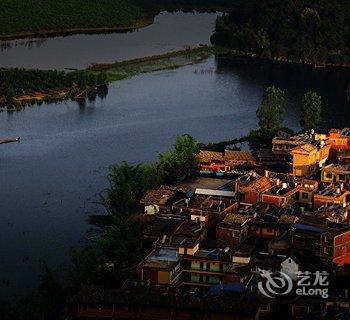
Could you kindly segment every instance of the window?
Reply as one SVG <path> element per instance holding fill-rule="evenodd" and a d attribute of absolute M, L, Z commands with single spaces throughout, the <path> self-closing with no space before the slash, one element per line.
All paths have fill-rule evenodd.
<path fill-rule="evenodd" d="M 308 193 L 304 192 L 302 194 L 302 199 L 308 199 L 309 196 Z"/>
<path fill-rule="evenodd" d="M 333 178 L 333 174 L 331 173 L 326 173 L 325 175 L 326 179 L 332 179 Z"/>
<path fill-rule="evenodd" d="M 339 181 L 343 181 L 343 183 L 346 179 L 345 175 L 341 174 L 340 176 L 339 174 Z"/>

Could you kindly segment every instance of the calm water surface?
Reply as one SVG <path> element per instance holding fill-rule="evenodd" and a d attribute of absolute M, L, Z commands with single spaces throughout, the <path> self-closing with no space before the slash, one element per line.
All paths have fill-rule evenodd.
<path fill-rule="evenodd" d="M 92 63 L 105 63 L 143 57 L 183 49 L 185 45 L 209 44 L 210 36 L 214 30 L 217 13 L 203 13 L 199 14 L 187 13 L 163 13 L 155 17 L 154 24 L 135 32 L 88 35 L 77 35 L 44 39 L 20 40 L 3 42 L 0 51 L 0 66 L 7 67 L 18 67 L 48 69 L 83 68 Z"/>
<path fill-rule="evenodd" d="M 43 261 L 63 271 L 69 262 L 71 248 L 78 244 L 87 228 L 87 214 L 103 212 L 102 208 L 95 204 L 96 194 L 107 187 L 106 175 L 111 164 L 124 160 L 133 162 L 155 160 L 157 152 L 168 150 L 178 134 L 189 133 L 201 142 L 213 142 L 245 135 L 250 129 L 257 126 L 255 111 L 260 102 L 263 90 L 267 85 L 276 84 L 286 91 L 288 106 L 285 117 L 285 124 L 297 130 L 300 110 L 299 99 L 306 90 L 317 90 L 324 98 L 324 128 L 348 126 L 350 121 L 350 113 L 345 90 L 350 74 L 343 72 L 314 71 L 299 67 L 254 63 L 244 61 L 211 58 L 203 63 L 174 70 L 151 73 L 118 82 L 110 86 L 106 99 L 87 103 L 85 107 L 79 106 L 76 102 L 36 105 L 16 113 L 0 112 L 0 134 L 5 137 L 22 136 L 22 143 L 0 146 L 0 252 L 2 258 L 0 262 L 0 297 L 27 292 L 36 285 Z"/>

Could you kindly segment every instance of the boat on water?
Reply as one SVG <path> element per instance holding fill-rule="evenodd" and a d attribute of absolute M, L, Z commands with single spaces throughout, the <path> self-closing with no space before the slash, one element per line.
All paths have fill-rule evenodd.
<path fill-rule="evenodd" d="M 15 138 L 5 139 L 0 139 L 0 144 L 4 144 L 14 142 L 20 142 L 21 138 L 19 136 Z"/>

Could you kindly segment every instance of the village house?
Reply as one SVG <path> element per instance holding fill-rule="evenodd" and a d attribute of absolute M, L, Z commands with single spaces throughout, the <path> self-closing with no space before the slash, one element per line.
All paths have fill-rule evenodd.
<path fill-rule="evenodd" d="M 349 184 L 350 182 L 350 165 L 342 165 L 330 164 L 322 168 L 321 177 L 321 181 L 327 183 L 344 183 Z"/>
<path fill-rule="evenodd" d="M 223 221 L 218 224 L 216 228 L 216 238 L 226 243 L 230 246 L 234 246 L 242 242 L 248 237 L 249 233 L 249 221 L 255 217 L 252 215 L 246 215 L 234 213 L 227 213 Z"/>
<path fill-rule="evenodd" d="M 317 180 L 312 180 L 298 177 L 295 181 L 295 182 L 299 187 L 299 197 L 297 201 L 300 205 L 300 207 L 304 209 L 302 210 L 308 209 L 312 209 L 313 205 L 314 196 L 317 192 L 319 187 L 319 184 Z"/>
<path fill-rule="evenodd" d="M 318 191 L 314 196 L 314 209 L 316 210 L 323 206 L 327 206 L 335 204 L 345 205 L 349 200 L 350 191 L 344 189 L 344 185 L 342 184 L 338 185 L 334 185 L 332 184 L 323 189 Z"/>
<path fill-rule="evenodd" d="M 249 204 L 255 204 L 262 201 L 262 195 L 274 185 L 275 183 L 273 180 L 267 177 L 260 177 L 254 174 L 254 171 L 253 173 L 246 175 L 242 177 L 236 181 L 236 187 L 237 195 L 238 199 L 244 203 Z"/>
<path fill-rule="evenodd" d="M 237 205 L 235 198 L 235 192 L 231 191 L 218 190 L 202 189 L 196 189 L 194 193 L 189 197 L 184 198 L 178 201 L 172 205 L 172 210 L 178 210 L 181 214 L 185 214 L 192 220 L 196 220 L 200 221 L 204 223 L 208 226 L 211 226 L 216 223 L 219 218 L 224 215 L 228 212 L 234 211 Z"/>
<path fill-rule="evenodd" d="M 340 223 L 348 222 L 349 218 L 350 205 L 344 204 L 336 204 L 334 205 L 325 205 L 317 209 L 318 210 L 313 213 L 317 217 L 325 218 L 331 222 Z"/>
<path fill-rule="evenodd" d="M 350 231 L 349 227 L 342 226 L 342 228 L 334 229 L 336 228 L 329 228 L 321 235 L 320 248 L 320 257 L 324 260 L 330 262 L 334 262 L 337 266 L 342 266 L 347 263 L 350 263 Z"/>
<path fill-rule="evenodd" d="M 334 160 L 334 162 L 336 161 L 340 164 L 349 165 L 350 163 L 350 151 L 349 149 L 347 150 L 339 150 L 333 151 L 333 157 L 337 160 Z"/>
<path fill-rule="evenodd" d="M 275 185 L 263 193 L 260 200 L 264 203 L 273 204 L 279 207 L 288 206 L 292 205 L 299 200 L 299 192 L 301 187 L 295 183 L 280 182 L 278 178 L 276 185 Z"/>
<path fill-rule="evenodd" d="M 200 171 L 209 172 L 226 171 L 225 165 L 224 154 L 221 152 L 212 151 L 200 150 L 199 154 L 197 156 L 197 160 L 196 158 L 198 168 Z"/>
<path fill-rule="evenodd" d="M 161 208 L 165 208 L 185 195 L 185 190 L 175 187 L 162 185 L 159 189 L 155 190 L 151 190 L 147 192 L 145 196 L 141 199 L 140 204 L 144 206 L 144 211 L 146 215 L 153 216 L 160 211 Z"/>
<path fill-rule="evenodd" d="M 197 250 L 200 242 L 205 238 L 207 234 L 207 230 L 205 225 L 201 221 L 197 221 L 185 220 L 175 229 L 169 237 L 168 242 L 167 242 L 170 246 L 178 248 L 180 254 L 187 254 L 187 251 L 190 252 Z"/>
<path fill-rule="evenodd" d="M 346 231 L 342 231 L 337 234 L 333 237 L 333 261 L 336 265 L 341 266 L 345 265 L 346 264 L 350 264 L 350 232 L 349 227 Z"/>
<path fill-rule="evenodd" d="M 274 156 L 274 160 L 283 164 L 291 162 L 292 158 L 292 154 L 291 152 L 293 148 L 308 143 L 312 143 L 312 139 L 309 135 L 301 134 L 303 135 L 292 136 L 285 133 L 281 133 L 280 135 L 275 137 L 272 141 L 272 152 Z"/>
<path fill-rule="evenodd" d="M 320 227 L 314 226 L 307 224 L 298 222 L 292 225 L 290 230 L 291 242 L 292 249 L 302 255 L 310 254 L 314 255 L 318 255 L 320 251 L 320 242 L 321 236 L 325 229 L 324 227 Z"/>
<path fill-rule="evenodd" d="M 228 149 L 223 152 L 201 150 L 197 156 L 197 165 L 199 170 L 203 172 L 229 172 L 235 169 L 242 167 L 249 167 L 256 166 L 257 162 L 255 158 L 252 153 L 248 151 L 227 150 Z"/>
<path fill-rule="evenodd" d="M 349 142 L 350 140 L 350 128 L 346 128 L 342 130 L 338 129 L 331 129 L 329 134 L 329 138 L 328 140 L 332 147 L 332 149 L 339 151 L 342 150 L 348 150 L 350 146 Z"/>
<path fill-rule="evenodd" d="M 310 177 L 316 173 L 319 168 L 323 167 L 327 160 L 329 156 L 331 145 L 329 144 L 324 144 L 324 141 L 322 140 L 319 145 L 309 143 L 297 146 L 291 150 L 292 156 L 292 172 L 294 176 Z"/>
<path fill-rule="evenodd" d="M 164 238 L 164 237 L 168 237 L 183 223 L 183 219 L 172 219 L 166 218 L 156 217 L 152 222 L 147 224 L 143 229 L 141 238 L 143 246 L 146 247 L 153 245 Z"/>
<path fill-rule="evenodd" d="M 180 266 L 180 262 L 181 258 L 178 252 L 178 248 L 164 246 L 160 246 L 155 249 L 138 265 L 137 270 L 139 280 L 145 282 L 162 285 L 173 285 L 177 283 L 179 279 L 179 275 L 181 270 Z"/>
<path fill-rule="evenodd" d="M 256 159 L 251 152 L 247 151 L 225 150 L 224 157 L 226 170 L 227 169 L 230 171 L 237 169 L 241 167 L 252 167 L 257 165 L 257 163 Z"/>
<path fill-rule="evenodd" d="M 191 252 L 187 251 L 187 255 L 183 255 L 182 271 L 181 282 L 181 286 L 185 285 L 190 286 L 210 287 L 216 284 L 223 283 L 227 267 L 230 265 L 230 260 L 229 255 L 222 250 L 218 248 L 213 250 L 209 250 L 201 248 Z"/>

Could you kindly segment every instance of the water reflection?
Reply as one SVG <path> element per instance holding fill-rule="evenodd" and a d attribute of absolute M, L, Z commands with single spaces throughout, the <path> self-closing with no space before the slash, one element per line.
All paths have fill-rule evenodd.
<path fill-rule="evenodd" d="M 48 69 L 83 68 L 94 63 L 109 63 L 119 60 L 133 59 L 182 49 L 186 46 L 196 46 L 200 44 L 210 44 L 209 40 L 214 30 L 217 13 L 163 13 L 155 17 L 154 24 L 144 28 L 128 33 L 84 34 L 37 39 L 0 42 L 1 49 L 0 54 L 0 67 L 18 67 Z"/>
<path fill-rule="evenodd" d="M 243 58 L 236 58 L 232 59 L 224 57 L 218 57 L 217 73 L 230 74 L 238 78 L 242 86 L 250 86 L 254 84 L 262 85 L 265 87 L 271 85 L 276 85 L 282 88 L 286 93 L 287 100 L 290 106 L 286 111 L 285 119 L 289 120 L 294 118 L 295 122 L 300 112 L 300 102 L 303 94 L 308 91 L 315 91 L 322 97 L 323 101 L 322 117 L 323 121 L 321 125 L 321 129 L 327 130 L 333 127 L 345 127 L 350 125 L 349 121 L 350 117 L 349 101 L 347 89 L 350 81 L 350 70 L 345 68 L 335 69 L 317 69 L 307 66 L 293 64 L 277 64 L 270 62 L 265 62 Z"/>

